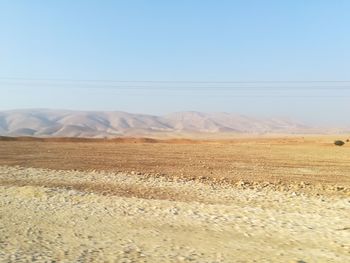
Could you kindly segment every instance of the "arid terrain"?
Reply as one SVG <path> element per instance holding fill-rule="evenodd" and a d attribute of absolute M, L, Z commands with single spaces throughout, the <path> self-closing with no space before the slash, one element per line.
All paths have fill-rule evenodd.
<path fill-rule="evenodd" d="M 350 262 L 350 148 L 348 144 L 339 147 L 332 144 L 335 139 L 347 140 L 346 135 L 333 136 L 316 136 L 240 137 L 228 140 L 201 140 L 175 139 L 165 140 L 128 138 L 109 140 L 51 139 L 1 138 L 0 145 L 0 262 L 236 262 Z"/>
<path fill-rule="evenodd" d="M 204 133 L 214 134 L 223 133 L 233 133 L 237 134 L 244 133 L 306 133 L 329 132 L 331 127 L 314 127 L 295 120 L 291 120 L 287 118 L 275 117 L 266 118 L 242 115 L 233 113 L 219 112 L 208 113 L 192 111 L 176 112 L 162 116 L 142 114 L 136 114 L 118 111 L 82 111 L 60 110 L 38 109 L 29 109 L 25 110 L 0 111 L 0 134 L 10 136 L 60 137 L 78 137 L 82 138 L 91 137 L 99 138 L 121 136 L 180 136 L 181 134 Z M 336 130 L 341 131 L 349 131 L 349 127 L 345 126 Z"/>
<path fill-rule="evenodd" d="M 16 165 L 24 167 L 33 167 L 66 170 L 100 170 L 116 172 L 129 172 L 153 175 L 161 175 L 171 178 L 182 178 L 236 183 L 241 180 L 248 183 L 259 182 L 268 182 L 287 186 L 293 183 L 305 183 L 305 189 L 308 185 L 315 186 L 322 186 L 330 189 L 335 186 L 344 187 L 350 187 L 350 143 L 340 147 L 333 144 L 334 140 L 341 138 L 345 141 L 347 137 L 343 135 L 336 136 L 320 136 L 316 137 L 308 136 L 252 137 L 239 137 L 235 139 L 209 140 L 173 139 L 163 140 L 144 138 L 120 138 L 108 140 L 98 139 L 61 138 L 43 139 L 18 138 L 14 139 L 3 137 L 0 141 L 0 165 Z"/>

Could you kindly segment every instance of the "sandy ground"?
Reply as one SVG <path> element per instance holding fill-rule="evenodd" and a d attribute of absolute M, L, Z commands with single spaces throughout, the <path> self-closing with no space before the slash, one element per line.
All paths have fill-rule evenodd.
<path fill-rule="evenodd" d="M 4 166 L 0 166 L 0 262 L 200 262 L 350 262 L 350 198 L 342 195 L 311 195 L 291 189 L 283 191 L 278 191 L 268 183 L 253 185 L 242 183 L 236 185 L 214 184 L 179 179 L 171 180 L 165 176 L 152 177 L 139 174 L 115 173 L 111 172 L 56 170 Z"/>
<path fill-rule="evenodd" d="M 161 174 L 173 178 L 181 178 L 196 179 L 204 177 L 211 181 L 228 181 L 234 183 L 239 181 L 256 182 L 269 182 L 286 184 L 303 182 L 313 185 L 321 184 L 325 188 L 350 187 L 350 142 L 341 147 L 333 145 L 334 139 L 343 139 L 347 137 L 339 136 L 298 137 L 254 138 L 239 138 L 228 140 L 205 141 L 169 140 L 165 143 L 145 143 L 146 139 L 126 139 L 114 141 L 85 142 L 65 140 L 61 142 L 53 141 L 42 142 L 30 141 L 0 141 L 0 165 L 17 165 L 25 167 L 30 167 L 73 170 L 105 170 L 115 172 L 140 172 L 144 174 Z"/>
<path fill-rule="evenodd" d="M 334 139 L 345 139 L 337 136 L 294 136 L 259 138 L 244 137 L 226 140 L 166 140 L 122 138 L 110 141 L 98 140 L 47 139 L 43 140 L 1 138 L 0 143 L 0 262 L 300 262 L 350 262 L 350 144 L 341 147 L 333 146 Z"/>

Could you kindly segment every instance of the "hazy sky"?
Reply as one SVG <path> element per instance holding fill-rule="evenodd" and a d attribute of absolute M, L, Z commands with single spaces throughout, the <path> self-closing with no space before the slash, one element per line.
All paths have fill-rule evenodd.
<path fill-rule="evenodd" d="M 119 110 L 142 113 L 161 114 L 173 111 L 193 110 L 210 112 L 221 111 L 258 115 L 288 116 L 304 120 L 327 123 L 335 122 L 350 124 L 350 1 L 344 0 L 297 0 L 273 1 L 175 0 L 163 1 L 159 0 L 97 1 L 80 0 L 70 1 L 0 0 L 0 109 L 27 108 L 55 108 L 99 110 Z M 259 81 L 318 81 L 322 80 L 349 82 L 320 82 L 265 83 Z M 256 82 L 252 83 L 209 83 L 208 82 L 231 82 Z M 186 81 L 182 82 L 161 82 L 157 81 Z M 141 82 L 151 80 L 157 82 Z"/>

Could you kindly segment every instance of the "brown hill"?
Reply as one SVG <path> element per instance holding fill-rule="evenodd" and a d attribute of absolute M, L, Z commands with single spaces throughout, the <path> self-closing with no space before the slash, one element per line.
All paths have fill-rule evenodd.
<path fill-rule="evenodd" d="M 23 136 L 46 137 L 75 137 L 102 138 L 107 137 L 130 136 L 145 137 L 170 133 L 172 134 L 191 133 L 253 133 L 257 134 L 272 133 L 309 133 L 315 130 L 301 123 L 279 118 L 257 118 L 229 113 L 217 113 L 183 112 L 175 113 L 164 116 L 159 116 L 121 112 L 74 111 L 60 110 L 22 110 L 4 111 L 0 112 L 0 135 L 5 136 Z"/>

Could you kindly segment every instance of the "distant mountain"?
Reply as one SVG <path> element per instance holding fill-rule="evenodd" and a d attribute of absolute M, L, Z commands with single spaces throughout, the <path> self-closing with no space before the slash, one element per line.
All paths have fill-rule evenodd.
<path fill-rule="evenodd" d="M 308 133 L 314 131 L 313 128 L 301 123 L 281 118 L 257 118 L 229 113 L 180 112 L 162 116 L 157 116 L 141 114 L 134 114 L 117 111 L 104 112 L 92 111 L 78 111 L 60 110 L 32 109 L 30 110 L 24 110 L 0 111 L 0 135 L 7 136 L 26 136 L 49 137 L 107 137 L 127 135 L 149 135 L 163 133 L 260 133 Z"/>

